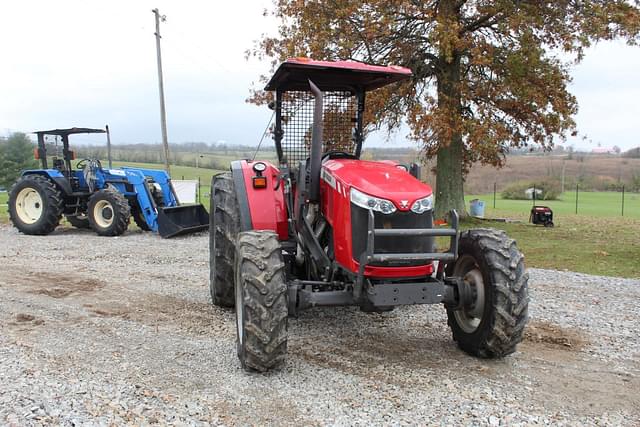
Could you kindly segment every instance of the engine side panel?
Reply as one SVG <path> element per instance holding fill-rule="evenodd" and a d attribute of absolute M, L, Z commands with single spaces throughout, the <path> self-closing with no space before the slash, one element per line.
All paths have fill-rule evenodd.
<path fill-rule="evenodd" d="M 262 161 L 252 161 L 242 160 L 232 162 L 231 167 L 239 200 L 241 229 L 245 231 L 250 230 L 271 230 L 276 232 L 281 240 L 289 239 L 286 205 L 284 199 L 284 187 L 279 177 L 279 169 L 268 162 Z M 262 174 L 267 180 L 266 188 L 254 188 L 253 180 L 258 174 L 253 168 L 253 164 L 261 162 L 267 166 Z"/>

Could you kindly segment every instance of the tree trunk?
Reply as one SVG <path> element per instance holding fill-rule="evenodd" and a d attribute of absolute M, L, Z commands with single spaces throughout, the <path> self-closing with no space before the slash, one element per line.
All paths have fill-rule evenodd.
<path fill-rule="evenodd" d="M 463 186 L 463 168 L 464 152 L 461 121 L 462 117 L 462 109 L 460 85 L 461 73 L 461 54 L 453 48 L 449 52 L 445 47 L 440 53 L 440 57 L 437 74 L 438 114 L 440 123 L 438 137 L 439 148 L 437 153 L 436 182 L 435 217 L 442 218 L 452 209 L 456 209 L 461 216 L 466 216 Z M 455 2 L 448 0 L 442 0 L 439 12 L 446 21 L 459 21 L 459 12 L 455 6 Z"/>
<path fill-rule="evenodd" d="M 466 216 L 463 186 L 462 161 L 463 154 L 462 147 L 462 137 L 458 134 L 452 138 L 447 146 L 443 145 L 438 149 L 437 158 L 435 216 L 437 218 L 443 218 L 451 209 L 455 209 L 462 216 Z"/>

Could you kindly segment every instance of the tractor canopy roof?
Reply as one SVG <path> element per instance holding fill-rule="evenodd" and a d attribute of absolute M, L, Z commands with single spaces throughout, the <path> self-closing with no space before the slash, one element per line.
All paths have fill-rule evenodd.
<path fill-rule="evenodd" d="M 102 133 L 106 133 L 106 130 L 102 129 L 85 128 L 81 128 L 73 127 L 74 128 L 62 129 L 57 129 L 32 132 L 36 134 L 50 135 L 65 136 L 73 134 L 79 134 Z"/>
<path fill-rule="evenodd" d="M 313 81 L 322 91 L 362 90 L 367 91 L 379 88 L 394 82 L 409 78 L 413 74 L 408 68 L 397 66 L 387 66 L 371 65 L 354 61 L 318 61 L 307 58 L 291 58 L 281 64 L 265 88 L 268 91 L 279 90 L 286 91 L 309 90 L 308 80 Z"/>

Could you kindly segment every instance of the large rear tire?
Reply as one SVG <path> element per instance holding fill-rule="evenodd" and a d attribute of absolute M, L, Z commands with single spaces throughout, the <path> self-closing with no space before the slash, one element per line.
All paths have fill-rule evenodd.
<path fill-rule="evenodd" d="M 89 220 L 86 214 L 81 214 L 77 215 L 67 215 L 66 218 L 69 223 L 74 227 L 80 229 L 90 229 L 91 227 Z"/>
<path fill-rule="evenodd" d="M 17 180 L 10 190 L 8 202 L 10 220 L 16 228 L 24 234 L 33 235 L 45 235 L 50 233 L 59 225 L 63 209 L 63 199 L 62 194 L 55 184 L 46 177 L 38 175 L 24 175 Z"/>
<path fill-rule="evenodd" d="M 228 172 L 216 175 L 212 179 L 212 195 L 210 201 L 210 291 L 213 304 L 222 307 L 233 307 L 235 303 L 234 290 L 234 267 L 237 237 L 240 227 L 239 210 L 237 196 L 233 180 L 232 174 Z"/>
<path fill-rule="evenodd" d="M 281 247 L 276 233 L 269 231 L 247 231 L 239 234 L 236 256 L 235 281 L 237 333 L 237 352 L 242 366 L 245 370 L 262 372 L 279 367 L 284 363 L 287 350 L 287 337 L 288 295 Z"/>
<path fill-rule="evenodd" d="M 130 207 L 128 201 L 120 192 L 113 188 L 109 187 L 101 190 L 95 193 L 89 198 L 88 207 L 88 216 L 91 227 L 98 235 L 105 236 L 116 236 L 121 235 L 127 230 L 130 219 Z"/>
<path fill-rule="evenodd" d="M 447 309 L 448 323 L 452 331 L 454 339 L 462 350 L 474 356 L 484 358 L 498 358 L 506 356 L 514 352 L 518 343 L 522 340 L 524 330 L 528 317 L 528 274 L 525 270 L 524 257 L 518 249 L 514 240 L 509 238 L 503 231 L 491 229 L 474 229 L 466 231 L 460 236 L 459 257 L 454 265 L 448 271 L 449 275 L 461 278 L 469 285 L 474 301 L 471 305 L 457 310 Z"/>

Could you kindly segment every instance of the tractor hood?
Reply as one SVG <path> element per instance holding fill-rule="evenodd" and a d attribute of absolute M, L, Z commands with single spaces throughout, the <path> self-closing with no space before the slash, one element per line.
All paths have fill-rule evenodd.
<path fill-rule="evenodd" d="M 322 179 L 334 188 L 345 187 L 345 196 L 348 196 L 351 187 L 369 195 L 389 200 L 401 211 L 408 211 L 415 200 L 423 198 L 433 194 L 430 186 L 421 182 L 406 171 L 398 167 L 392 162 L 387 162 L 338 159 L 325 161 L 323 165 Z M 332 183 L 333 178 L 336 182 Z"/>

